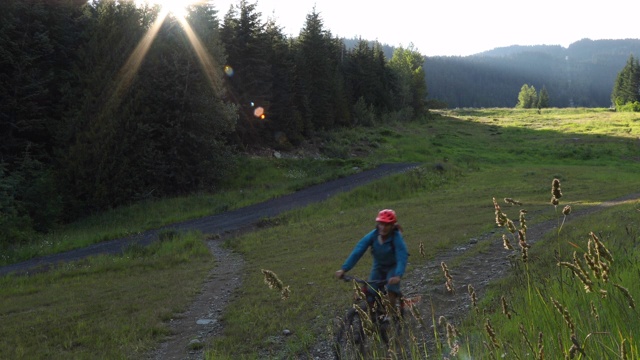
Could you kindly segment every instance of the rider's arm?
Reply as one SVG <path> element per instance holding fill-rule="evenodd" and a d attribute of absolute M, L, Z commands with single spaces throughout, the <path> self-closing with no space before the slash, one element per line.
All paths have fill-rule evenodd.
<path fill-rule="evenodd" d="M 402 277 L 405 271 L 407 265 L 408 259 L 408 251 L 404 240 L 400 231 L 397 231 L 394 237 L 395 245 L 396 262 L 397 264 L 395 274 L 397 276 Z"/>
<path fill-rule="evenodd" d="M 373 230 L 368 234 L 363 237 L 356 245 L 352 252 L 344 263 L 341 268 L 345 272 L 351 270 L 356 264 L 365 252 L 372 242 L 372 238 L 375 238 L 376 230 Z"/>

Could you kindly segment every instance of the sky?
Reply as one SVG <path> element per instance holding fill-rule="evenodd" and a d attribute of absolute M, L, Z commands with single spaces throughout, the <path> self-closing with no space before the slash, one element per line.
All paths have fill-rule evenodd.
<path fill-rule="evenodd" d="M 326 30 L 330 31 L 334 37 L 358 38 L 406 48 L 413 44 L 414 49 L 427 56 L 466 56 L 500 47 L 515 45 L 560 45 L 565 47 L 586 37 L 592 40 L 640 38 L 640 29 L 637 25 L 637 16 L 640 12 L 640 2 L 635 0 L 596 2 L 580 0 L 547 0 L 525 1 L 501 0 L 329 0 L 249 0 L 250 3 L 257 3 L 257 10 L 265 19 L 273 17 L 286 35 L 297 36 L 314 7 L 322 19 Z M 221 20 L 232 4 L 238 4 L 240 0 L 212 0 Z"/>

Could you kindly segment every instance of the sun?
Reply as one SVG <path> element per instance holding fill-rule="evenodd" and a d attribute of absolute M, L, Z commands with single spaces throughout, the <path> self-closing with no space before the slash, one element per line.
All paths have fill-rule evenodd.
<path fill-rule="evenodd" d="M 138 3 L 145 3 L 160 6 L 161 13 L 167 14 L 171 14 L 177 18 L 183 18 L 187 16 L 189 6 L 202 2 L 201 0 L 138 0 Z"/>

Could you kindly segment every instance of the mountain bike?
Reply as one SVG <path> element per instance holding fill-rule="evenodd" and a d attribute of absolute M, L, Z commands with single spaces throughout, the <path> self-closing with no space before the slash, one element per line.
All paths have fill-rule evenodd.
<path fill-rule="evenodd" d="M 341 280 L 354 282 L 354 304 L 339 321 L 336 329 L 333 349 L 336 360 L 355 359 L 364 359 L 369 358 L 368 353 L 375 351 L 375 345 L 382 345 L 383 349 L 398 343 L 403 331 L 405 308 L 419 301 L 419 297 L 408 299 L 400 297 L 397 308 L 392 309 L 386 295 L 384 287 L 386 280 L 376 281 L 366 281 L 353 276 L 344 275 Z"/>

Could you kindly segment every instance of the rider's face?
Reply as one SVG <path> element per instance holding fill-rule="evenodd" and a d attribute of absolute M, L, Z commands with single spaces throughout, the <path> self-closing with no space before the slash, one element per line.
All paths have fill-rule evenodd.
<path fill-rule="evenodd" d="M 377 224 L 378 230 L 380 235 L 384 236 L 388 235 L 391 231 L 393 227 L 393 224 L 389 223 L 385 223 L 379 222 Z"/>

